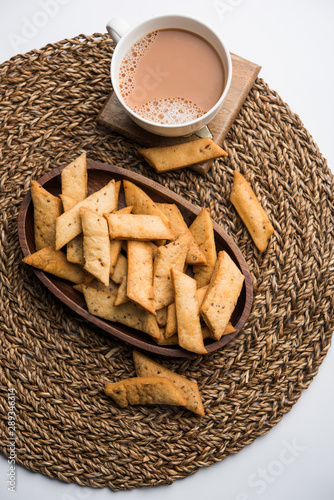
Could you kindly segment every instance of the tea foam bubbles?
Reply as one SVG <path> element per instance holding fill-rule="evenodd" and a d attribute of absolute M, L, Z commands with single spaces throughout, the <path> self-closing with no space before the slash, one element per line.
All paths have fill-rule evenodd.
<path fill-rule="evenodd" d="M 193 120 L 203 115 L 204 111 L 199 108 L 195 103 L 181 97 L 174 97 L 172 98 L 164 98 L 154 99 L 140 106 L 133 107 L 133 111 L 138 115 L 147 120 L 167 125 L 175 125 L 185 123 Z"/>
<path fill-rule="evenodd" d="M 148 49 L 156 37 L 158 33 L 153 31 L 139 39 L 128 51 L 125 55 L 122 61 L 119 72 L 119 88 L 123 99 L 125 100 L 134 89 L 134 75 L 137 68 L 140 60 Z"/>

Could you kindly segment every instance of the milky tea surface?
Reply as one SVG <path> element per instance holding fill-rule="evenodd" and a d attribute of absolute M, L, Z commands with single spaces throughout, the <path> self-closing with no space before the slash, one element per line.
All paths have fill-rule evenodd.
<path fill-rule="evenodd" d="M 176 29 L 164 29 L 148 33 L 132 45 L 125 55 L 121 64 L 119 74 L 119 88 L 124 102 L 138 115 L 150 121 L 162 124 L 176 125 L 188 122 L 201 116 L 211 109 L 219 99 L 223 92 L 225 79 L 224 68 L 218 53 L 205 39 L 188 31 Z"/>

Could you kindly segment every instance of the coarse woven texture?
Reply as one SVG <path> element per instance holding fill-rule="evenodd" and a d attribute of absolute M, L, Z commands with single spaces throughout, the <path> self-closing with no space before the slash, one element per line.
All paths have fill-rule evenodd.
<path fill-rule="evenodd" d="M 333 178 L 321 154 L 299 119 L 263 80 L 257 80 L 223 144 L 229 158 L 216 161 L 206 178 L 188 170 L 159 175 L 154 173 L 137 154 L 136 145 L 97 126 L 96 117 L 111 91 L 109 69 L 113 46 L 108 36 L 96 34 L 91 37 L 79 36 L 12 59 L 0 66 L 1 89 L 0 124 L 1 169 L 0 252 L 1 296 L 0 444 L 2 453 L 8 457 L 7 401 L 8 387 L 16 389 L 16 444 L 17 462 L 30 469 L 64 481 L 118 490 L 173 482 L 225 458 L 266 433 L 289 411 L 313 379 L 330 346 L 332 327 L 331 312 L 333 305 Z M 246 327 L 236 339 L 219 352 L 189 360 L 154 357 L 166 366 L 198 382 L 207 416 L 200 417 L 180 408 L 139 406 L 120 409 L 103 391 L 105 380 L 114 381 L 135 375 L 131 348 L 94 327 L 68 309 L 44 288 L 31 269 L 23 265 L 17 232 L 18 209 L 31 181 L 57 166 L 68 163 L 85 150 L 89 158 L 135 170 L 157 181 L 201 207 L 210 207 L 213 218 L 225 228 L 244 254 L 252 275 L 254 286 L 254 305 Z M 234 169 L 240 170 L 249 181 L 271 219 L 275 232 L 265 253 L 259 254 L 229 200 Z"/>

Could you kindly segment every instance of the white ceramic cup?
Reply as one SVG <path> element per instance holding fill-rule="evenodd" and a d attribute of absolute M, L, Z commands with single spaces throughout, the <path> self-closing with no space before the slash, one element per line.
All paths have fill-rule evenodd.
<path fill-rule="evenodd" d="M 118 17 L 112 18 L 107 24 L 107 30 L 111 37 L 117 44 L 112 57 L 111 66 L 111 80 L 114 92 L 126 112 L 132 119 L 137 124 L 144 129 L 154 134 L 171 137 L 176 137 L 190 134 L 197 131 L 206 125 L 215 117 L 222 105 L 230 86 L 232 75 L 232 64 L 230 54 L 221 38 L 203 23 L 189 17 L 174 15 L 166 15 L 151 18 L 132 27 L 131 27 L 122 19 Z M 128 50 L 139 38 L 152 31 L 168 28 L 177 29 L 182 29 L 190 31 L 200 36 L 208 41 L 216 50 L 220 57 L 224 67 L 226 84 L 223 93 L 217 102 L 210 110 L 200 117 L 191 121 L 176 125 L 162 124 L 145 119 L 135 113 L 123 100 L 119 88 L 118 77 L 120 65 L 124 56 Z"/>

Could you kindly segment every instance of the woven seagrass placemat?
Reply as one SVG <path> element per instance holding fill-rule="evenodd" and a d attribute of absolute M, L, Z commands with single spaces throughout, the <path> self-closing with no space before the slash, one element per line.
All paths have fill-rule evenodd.
<path fill-rule="evenodd" d="M 38 51 L 14 58 L 0 66 L 1 94 L 0 117 L 1 172 L 0 217 L 1 334 L 0 409 L 0 443 L 2 454 L 8 455 L 7 403 L 8 387 L 16 389 L 16 461 L 29 469 L 64 481 L 99 487 L 108 486 L 115 490 L 173 482 L 225 458 L 266 433 L 288 412 L 314 377 L 330 346 L 333 291 L 333 178 L 320 152 L 300 120 L 264 81 L 257 79 L 223 145 L 229 155 L 226 161 L 216 161 L 205 179 L 189 169 L 159 176 L 146 166 L 136 152 L 136 145 L 122 137 L 111 134 L 96 124 L 96 117 L 110 92 L 109 68 L 113 47 L 106 35 L 82 36 L 50 45 Z M 210 207 L 214 219 L 224 227 L 241 248 L 251 271 L 254 284 L 254 306 L 244 331 L 225 348 L 211 355 L 190 360 L 160 358 L 164 365 L 198 381 L 207 415 L 202 418 L 179 408 L 159 407 L 133 407 L 121 409 L 103 394 L 104 381 L 133 376 L 132 348 L 100 331 L 73 313 L 44 288 L 31 270 L 22 265 L 17 230 L 17 216 L 21 201 L 28 189 L 30 182 L 56 166 L 69 162 L 85 149 L 89 158 L 139 171 L 202 207 Z M 239 169 L 249 180 L 273 222 L 275 233 L 265 254 L 259 255 L 228 199 L 234 169 Z"/>

